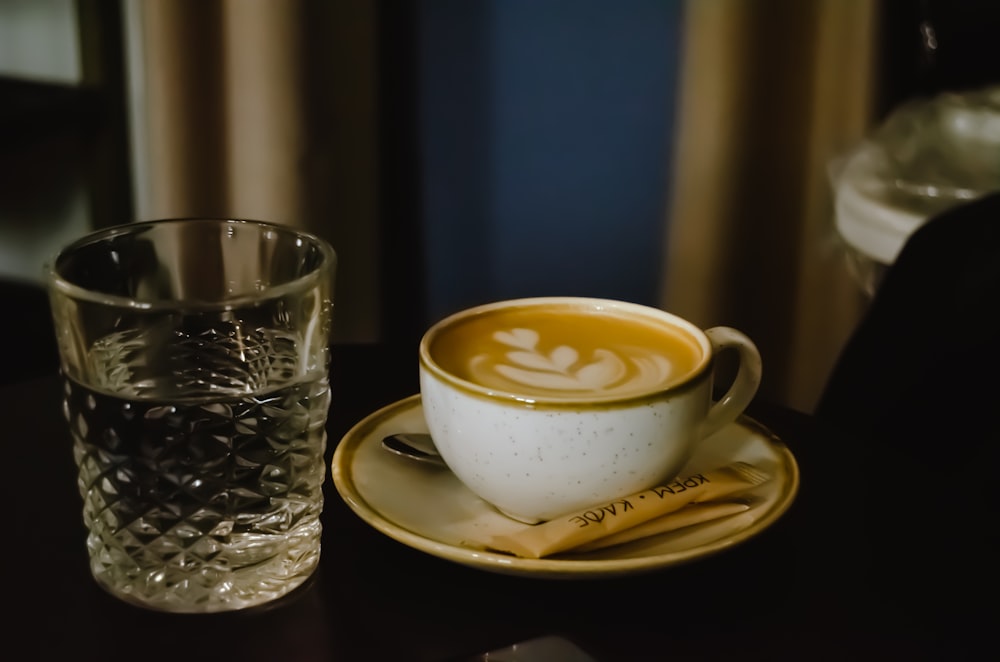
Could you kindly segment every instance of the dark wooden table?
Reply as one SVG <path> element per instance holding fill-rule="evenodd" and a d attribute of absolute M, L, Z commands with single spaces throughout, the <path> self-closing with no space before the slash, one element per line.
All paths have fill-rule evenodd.
<path fill-rule="evenodd" d="M 327 478 L 321 569 L 307 588 L 268 608 L 220 615 L 169 615 L 131 607 L 102 592 L 89 575 L 69 437 L 61 417 L 59 378 L 53 375 L 0 387 L 0 414 L 3 424 L 3 622 L 5 659 L 76 660 L 454 660 L 544 634 L 566 635 L 599 660 L 712 660 L 964 659 L 989 637 L 997 622 L 993 596 L 982 593 L 995 574 L 992 553 L 935 538 L 935 521 L 911 537 L 898 538 L 886 524 L 897 513 L 921 508 L 931 486 L 906 484 L 906 476 L 894 475 L 891 460 L 823 427 L 805 414 L 756 402 L 750 413 L 787 443 L 799 461 L 802 482 L 799 497 L 783 518 L 756 538 L 713 557 L 651 573 L 616 579 L 547 580 L 499 575 L 460 566 L 411 549 L 375 531 L 350 511 Z M 342 435 L 369 412 L 417 391 L 416 349 L 359 345 L 335 348 L 332 372 L 334 395 L 329 424 L 328 460 Z"/>

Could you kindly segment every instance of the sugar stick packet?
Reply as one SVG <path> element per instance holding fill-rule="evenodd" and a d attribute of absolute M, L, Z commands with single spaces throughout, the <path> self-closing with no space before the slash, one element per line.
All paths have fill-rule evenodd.
<path fill-rule="evenodd" d="M 682 476 L 672 481 L 614 501 L 582 511 L 566 515 L 505 535 L 493 537 L 489 545 L 491 549 L 510 553 L 523 558 L 540 558 L 571 549 L 679 510 L 691 503 L 710 501 L 765 483 L 770 477 L 752 465 L 742 462 L 736 462 L 713 470 Z"/>
<path fill-rule="evenodd" d="M 751 507 L 747 501 L 717 501 L 689 504 L 676 511 L 652 519 L 637 525 L 577 546 L 567 551 L 575 553 L 594 551 L 677 530 L 745 512 Z"/>

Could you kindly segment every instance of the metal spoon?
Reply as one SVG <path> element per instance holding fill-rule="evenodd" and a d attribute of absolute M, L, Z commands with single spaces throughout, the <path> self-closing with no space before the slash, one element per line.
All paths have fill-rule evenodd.
<path fill-rule="evenodd" d="M 381 446 L 386 450 L 407 459 L 424 463 L 434 466 L 448 468 L 438 452 L 430 435 L 421 433 L 398 433 L 383 437 Z M 500 513 L 517 521 L 528 524 L 537 524 L 540 520 L 532 520 L 516 517 L 498 509 Z"/>
<path fill-rule="evenodd" d="M 439 466 L 446 466 L 436 448 L 430 435 L 419 433 L 399 433 L 385 436 L 382 441 L 382 448 L 402 457 Z"/>

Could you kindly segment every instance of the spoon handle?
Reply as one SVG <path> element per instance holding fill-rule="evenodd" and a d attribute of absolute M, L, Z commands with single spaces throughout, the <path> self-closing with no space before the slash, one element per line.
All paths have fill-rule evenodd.
<path fill-rule="evenodd" d="M 444 462 L 437 451 L 429 434 L 411 433 L 398 433 L 384 437 L 382 441 L 383 448 L 398 455 L 411 459 L 444 466 Z"/>

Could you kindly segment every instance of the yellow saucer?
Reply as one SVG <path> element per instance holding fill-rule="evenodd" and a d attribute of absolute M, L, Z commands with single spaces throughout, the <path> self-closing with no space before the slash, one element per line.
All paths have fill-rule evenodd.
<path fill-rule="evenodd" d="M 525 559 L 485 550 L 488 541 L 495 535 L 507 535 L 528 526 L 505 517 L 466 488 L 449 470 L 395 456 L 381 448 L 381 438 L 397 432 L 427 432 L 419 395 L 414 395 L 374 412 L 352 428 L 338 444 L 332 460 L 332 474 L 336 489 L 351 509 L 371 526 L 397 541 L 434 556 L 479 569 L 505 574 L 551 578 L 607 577 L 656 570 L 706 557 L 750 539 L 770 526 L 791 506 L 799 488 L 799 469 L 789 449 L 762 425 L 745 416 L 704 441 L 683 473 L 712 468 L 735 461 L 747 462 L 771 475 L 772 479 L 745 494 L 753 500 L 750 510 L 729 517 L 613 547 L 585 553 L 567 553 L 541 559 Z"/>

